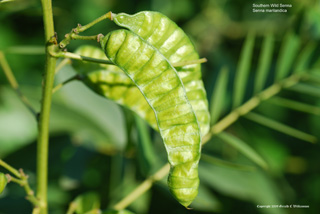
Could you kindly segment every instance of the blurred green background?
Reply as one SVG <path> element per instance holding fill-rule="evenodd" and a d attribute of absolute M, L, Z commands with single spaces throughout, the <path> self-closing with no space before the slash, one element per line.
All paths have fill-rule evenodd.
<path fill-rule="evenodd" d="M 67 85 L 54 95 L 52 108 L 49 167 L 49 203 L 50 213 L 55 214 L 65 213 L 69 204 L 77 195 L 93 191 L 101 198 L 101 209 L 110 208 L 154 172 L 167 162 L 166 153 L 159 134 L 153 131 L 131 112 L 93 93 L 78 81 Z M 239 137 L 259 153 L 269 164 L 269 170 L 261 169 L 232 147 L 217 138 L 212 138 L 210 142 L 204 146 L 199 170 L 201 183 L 199 195 L 192 205 L 193 210 L 187 210 L 177 203 L 170 194 L 165 180 L 155 183 L 151 190 L 135 201 L 128 209 L 136 214 L 225 213 L 294 213 L 299 214 L 320 212 L 320 151 L 319 146 L 271 130 L 241 117 L 228 131 Z M 255 32 L 256 36 L 251 68 L 246 93 L 246 99 L 251 98 L 258 61 L 264 36 L 273 33 L 275 40 L 274 51 L 267 84 L 271 85 L 280 48 L 287 32 L 294 32 L 301 42 L 301 50 L 307 41 L 313 41 L 316 48 L 311 61 L 317 61 L 320 51 L 319 45 L 320 33 L 320 0 L 301 1 L 297 0 L 283 0 L 277 3 L 289 3 L 294 6 L 285 13 L 252 13 L 252 1 L 230 0 L 89 0 L 53 0 L 55 28 L 59 40 L 79 23 L 85 24 L 109 11 L 116 13 L 125 12 L 130 14 L 145 10 L 152 10 L 162 12 L 183 28 L 193 41 L 201 57 L 206 57 L 209 61 L 202 65 L 204 81 L 210 103 L 218 75 L 222 67 L 228 67 L 229 75 L 228 92 L 224 98 L 223 116 L 230 111 L 233 84 L 243 44 L 248 32 Z M 39 109 L 44 62 L 42 51 L 44 40 L 40 1 L 32 0 L 16 0 L 4 3 L 0 0 L 0 50 L 4 51 L 24 94 L 29 98 L 35 108 Z M 18 168 L 23 168 L 30 177 L 31 186 L 35 188 L 36 144 L 37 127 L 34 119 L 10 87 L 1 69 L 0 71 L 0 158 Z M 295 111 L 266 102 L 259 106 L 257 111 L 320 138 L 320 116 Z M 24 199 L 25 193 L 18 185 L 11 183 L 0 196 L 0 214 L 31 214 L 32 206 Z M 308 103 L 320 108 L 319 81 L 314 87 L 313 94 L 304 95 L 290 90 L 281 92 L 281 96 Z M 110 21 L 104 21 L 85 33 L 90 36 L 99 33 L 106 34 L 118 27 Z M 257 205 L 288 205 L 286 204 L 309 205 L 310 209 L 258 209 Z M 63 81 L 75 73 L 69 64 L 59 72 L 56 78 L 56 83 Z M 98 45 L 94 42 L 72 41 L 68 48 L 72 52 L 81 44 Z M 29 46 L 28 50 L 33 50 L 34 54 L 18 54 L 23 46 Z M 254 3 L 269 3 L 271 1 L 259 0 Z M 221 163 L 217 159 L 227 161 Z"/>

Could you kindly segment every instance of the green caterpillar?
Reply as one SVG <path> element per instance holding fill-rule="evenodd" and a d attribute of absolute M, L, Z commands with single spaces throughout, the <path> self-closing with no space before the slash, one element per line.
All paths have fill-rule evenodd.
<path fill-rule="evenodd" d="M 176 71 L 162 54 L 157 49 L 146 42 L 139 36 L 127 30 L 117 30 L 110 33 L 102 39 L 101 45 L 107 57 L 116 65 L 123 70 L 139 89 L 153 110 L 155 114 L 160 133 L 164 141 L 168 155 L 168 159 L 171 166 L 168 182 L 169 188 L 173 194 L 181 204 L 187 207 L 197 195 L 199 183 L 198 172 L 198 164 L 200 157 L 200 148 L 201 138 L 199 125 L 195 114 L 187 98 L 185 90 L 181 80 Z"/>
<path fill-rule="evenodd" d="M 167 58 L 169 62 L 173 64 L 175 63 L 199 59 L 199 56 L 190 40 L 183 30 L 176 25 L 172 20 L 158 12 L 147 11 L 143 11 L 133 15 L 130 15 L 123 13 L 113 15 L 113 19 L 117 25 L 127 28 L 138 35 L 148 43 L 155 47 L 162 54 Z M 201 68 L 200 64 L 193 64 L 176 68 L 179 75 L 182 80 L 186 90 L 188 99 L 196 114 L 200 125 L 202 136 L 204 136 L 209 130 L 209 125 L 210 115 L 208 111 L 208 104 L 205 91 L 201 77 Z"/>
<path fill-rule="evenodd" d="M 122 31 L 112 32 L 101 41 L 103 48 L 116 49 L 129 53 L 133 53 L 132 47 L 140 45 L 134 56 L 130 57 L 125 54 L 121 57 L 109 55 L 106 51 L 107 55 L 117 66 L 134 65 L 129 76 L 128 69 L 123 67 L 121 69 L 112 65 L 99 65 L 92 63 L 85 63 L 81 62 L 75 65 L 77 71 L 84 75 L 83 82 L 96 92 L 129 108 L 146 120 L 154 129 L 158 130 L 159 120 L 161 123 L 160 132 L 166 146 L 171 167 L 168 183 L 171 191 L 181 204 L 187 207 L 196 196 L 199 183 L 197 169 L 200 153 L 200 144 L 199 135 L 191 132 L 197 129 L 196 123 L 200 124 L 201 136 L 205 135 L 209 129 L 209 115 L 206 94 L 201 78 L 200 64 L 196 64 L 179 67 L 175 69 L 169 65 L 173 63 L 199 59 L 198 55 L 189 39 L 177 25 L 162 14 L 155 12 L 142 12 L 131 16 L 126 14 L 113 15 L 115 22 L 119 25 L 127 28 L 134 32 Z M 181 79 L 179 85 L 180 91 L 177 93 L 169 90 L 166 95 L 161 97 L 168 103 L 162 103 L 163 108 L 172 105 L 172 109 L 161 114 L 161 108 L 154 109 L 154 99 L 148 99 L 145 93 L 149 94 L 150 90 L 157 89 L 158 94 L 164 89 L 156 87 L 163 85 L 165 88 L 169 76 L 175 80 Z M 85 46 L 78 49 L 76 53 L 82 55 L 102 59 L 108 59 L 100 49 L 90 46 Z M 108 44 L 111 34 L 115 38 L 123 33 L 130 36 L 131 40 L 112 39 L 112 43 Z M 149 89 L 142 90 L 141 86 L 145 86 L 145 82 L 151 81 L 156 76 L 159 85 L 150 84 Z M 196 118 L 192 126 L 189 127 L 183 124 L 192 117 L 192 109 L 195 114 Z M 185 116 L 181 116 L 180 121 L 174 118 L 182 105 L 185 109 L 180 110 L 181 115 L 185 112 Z M 171 67 L 170 71 L 165 71 L 166 75 L 162 74 L 166 66 Z M 166 123 L 162 120 L 172 120 L 176 125 Z M 142 70 L 139 64 L 144 63 L 151 66 L 144 66 Z M 156 95 L 159 104 L 163 101 Z M 155 64 L 161 61 L 159 69 Z M 158 41 L 157 37 L 164 37 Z M 147 55 L 153 51 L 156 53 Z M 124 60 L 131 60 L 129 63 Z M 171 41 L 169 45 L 167 40 Z M 190 103 L 192 107 L 190 112 Z M 180 126 L 183 128 L 175 128 Z"/>

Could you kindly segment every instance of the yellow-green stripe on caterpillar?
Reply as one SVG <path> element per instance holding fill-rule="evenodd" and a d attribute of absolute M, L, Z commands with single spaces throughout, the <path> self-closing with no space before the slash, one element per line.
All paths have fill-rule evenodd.
<path fill-rule="evenodd" d="M 195 114 L 191 105 L 188 100 L 184 86 L 177 72 L 163 55 L 154 47 L 145 41 L 139 36 L 132 32 L 125 30 L 117 30 L 110 33 L 101 40 L 101 45 L 107 57 L 116 65 L 123 70 L 139 89 L 155 113 L 157 124 L 168 154 L 168 159 L 171 167 L 168 179 L 168 184 L 171 191 L 178 201 L 183 205 L 187 207 L 197 195 L 199 183 L 198 172 L 198 164 L 200 157 L 200 149 L 201 139 L 200 128 Z"/>

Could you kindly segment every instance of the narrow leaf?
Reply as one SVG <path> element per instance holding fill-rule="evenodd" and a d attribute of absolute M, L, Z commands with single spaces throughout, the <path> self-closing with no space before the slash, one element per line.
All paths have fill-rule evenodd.
<path fill-rule="evenodd" d="M 251 113 L 246 114 L 244 117 L 257 123 L 277 131 L 302 140 L 312 143 L 314 143 L 318 140 L 317 139 L 316 137 L 289 126 L 281 123 L 272 119 L 266 117 L 255 113 L 249 112 Z"/>
<path fill-rule="evenodd" d="M 41 55 L 45 54 L 45 47 L 43 46 L 11 46 L 13 47 L 9 47 L 6 49 L 5 50 L 6 53 L 15 54 L 32 55 Z"/>
<path fill-rule="evenodd" d="M 294 34 L 293 32 L 289 32 L 285 37 L 280 51 L 276 69 L 275 81 L 278 81 L 286 77 L 290 71 L 292 65 L 298 53 L 300 42 L 299 37 Z"/>
<path fill-rule="evenodd" d="M 311 105 L 297 101 L 284 98 L 280 97 L 274 97 L 268 100 L 268 102 L 270 102 L 276 105 L 277 105 L 295 110 L 320 116 L 320 107 Z"/>
<path fill-rule="evenodd" d="M 240 58 L 237 70 L 235 77 L 234 86 L 234 90 L 233 107 L 235 108 L 241 105 L 242 101 L 243 101 L 248 80 L 248 77 L 251 66 L 252 57 L 254 45 L 255 38 L 255 34 L 251 32 L 250 32 L 247 37 L 241 52 Z"/>
<path fill-rule="evenodd" d="M 238 170 L 251 171 L 255 170 L 256 168 L 253 166 L 246 165 L 240 164 L 235 163 L 227 161 L 217 158 L 214 157 L 209 155 L 203 154 L 202 153 L 201 158 L 202 160 L 207 162 L 211 164 L 213 164 L 219 166 L 226 167 Z"/>
<path fill-rule="evenodd" d="M 303 83 L 299 83 L 287 89 L 289 90 L 297 92 L 304 94 L 305 94 L 316 97 L 320 97 L 320 87 L 317 87 L 313 85 Z"/>
<path fill-rule="evenodd" d="M 268 34 L 270 35 L 265 36 L 263 43 L 261 52 L 258 65 L 257 73 L 255 79 L 254 92 L 257 93 L 261 91 L 264 87 L 266 83 L 267 78 L 271 63 L 272 59 L 273 52 L 274 46 L 274 38 L 272 34 Z"/>
<path fill-rule="evenodd" d="M 211 104 L 210 102 L 211 110 L 211 124 L 213 124 L 218 120 L 220 115 L 221 115 L 225 102 L 225 98 L 227 90 L 227 86 L 229 74 L 229 73 L 228 69 L 225 66 L 220 72 L 217 80 L 215 86 L 211 99 Z"/>
<path fill-rule="evenodd" d="M 217 137 L 221 139 L 225 142 L 237 149 L 240 152 L 258 165 L 263 168 L 266 169 L 268 168 L 268 165 L 262 157 L 254 150 L 247 144 L 245 142 L 234 136 L 225 132 L 223 132 L 217 135 Z"/>
<path fill-rule="evenodd" d="M 304 73 L 303 78 L 306 78 L 302 80 L 305 80 L 305 82 L 310 83 L 312 83 L 318 86 L 320 86 L 320 72 L 316 71 L 314 70 L 316 69 L 310 69 L 308 73 Z"/>
<path fill-rule="evenodd" d="M 311 60 L 312 55 L 316 47 L 315 43 L 311 42 L 303 49 L 303 50 L 301 54 L 299 56 L 297 62 L 295 66 L 294 73 L 303 73 L 308 67 Z"/>
<path fill-rule="evenodd" d="M 135 122 L 137 127 L 139 137 L 138 150 L 138 157 L 143 174 L 147 176 L 152 167 L 155 162 L 155 160 L 156 154 L 155 154 L 152 146 L 152 142 L 150 137 L 149 130 L 145 121 L 136 115 L 134 115 Z"/>

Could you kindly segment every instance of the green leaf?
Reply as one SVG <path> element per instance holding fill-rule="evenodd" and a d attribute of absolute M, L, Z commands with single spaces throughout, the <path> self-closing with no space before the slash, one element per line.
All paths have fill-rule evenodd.
<path fill-rule="evenodd" d="M 263 168 L 267 170 L 268 166 L 264 159 L 254 150 L 247 144 L 238 138 L 225 132 L 223 132 L 217 135 L 217 137 L 221 139 L 225 142 L 237 149 L 240 152 L 258 165 Z"/>
<path fill-rule="evenodd" d="M 138 148 L 138 154 L 139 166 L 141 166 L 142 171 L 145 176 L 149 173 L 152 167 L 155 163 L 156 159 L 155 160 L 156 155 L 154 151 L 152 146 L 152 142 L 150 137 L 149 130 L 146 123 L 139 117 L 135 115 L 135 122 L 137 127 L 139 139 Z"/>
<path fill-rule="evenodd" d="M 45 54 L 45 47 L 43 46 L 12 46 L 7 48 L 3 51 L 6 53 L 15 54 L 34 55 L 41 55 Z"/>
<path fill-rule="evenodd" d="M 260 170 L 252 171 L 242 171 L 214 165 L 206 163 L 201 163 L 199 167 L 199 172 L 202 183 L 207 185 L 214 189 L 218 192 L 226 196 L 240 198 L 238 199 L 249 201 L 255 204 L 281 204 L 281 194 L 279 190 L 279 187 L 272 182 L 269 176 L 264 173 Z M 280 214 L 278 213 L 285 214 L 285 210 L 272 209 L 268 209 L 268 214 Z M 259 191 L 257 191 L 257 187 L 259 187 Z"/>
<path fill-rule="evenodd" d="M 289 73 L 292 65 L 298 53 L 300 44 L 300 40 L 298 36 L 296 36 L 293 32 L 289 32 L 285 37 L 282 45 L 280 51 L 278 61 L 276 66 L 276 70 L 275 81 L 277 81 L 281 80 L 286 77 Z"/>
<path fill-rule="evenodd" d="M 50 131 L 56 133 L 66 132 L 71 133 L 73 138 L 78 140 L 77 142 L 86 147 L 100 152 L 107 153 L 113 152 L 116 150 L 121 151 L 127 145 L 124 116 L 119 106 L 108 100 L 95 94 L 81 83 L 75 81 L 66 85 L 54 94 L 52 108 L 50 123 Z M 69 65 L 62 68 L 61 72 L 56 75 L 55 79 L 59 82 L 70 77 L 75 75 L 75 71 Z M 31 94 L 35 92 L 30 90 Z"/>
<path fill-rule="evenodd" d="M 197 118 L 190 103 L 189 102 L 182 82 L 176 71 L 164 56 L 154 47 L 149 44 L 139 36 L 127 30 L 117 30 L 110 33 L 101 40 L 101 45 L 107 56 L 111 61 L 123 70 L 139 89 L 155 113 L 160 133 L 165 144 L 171 169 L 168 179 L 168 184 L 171 191 L 178 201 L 183 205 L 187 207 L 197 195 L 197 190 L 199 183 L 197 167 L 200 156 L 200 145 L 201 141 L 200 130 Z"/>
<path fill-rule="evenodd" d="M 37 125 L 36 121 L 34 117 L 23 104 L 19 98 L 16 94 L 11 88 L 7 87 L 1 87 L 0 98 L 0 134 L 0 158 L 3 158 L 29 144 L 35 140 L 37 135 Z M 36 94 L 40 88 L 33 88 L 33 93 Z M 25 88 L 21 88 L 21 92 L 25 93 Z"/>
<path fill-rule="evenodd" d="M 286 89 L 289 90 L 304 94 L 311 96 L 318 97 L 320 97 L 320 87 L 319 87 L 312 85 L 304 83 L 299 83 L 289 88 Z"/>
<path fill-rule="evenodd" d="M 317 140 L 317 138 L 309 134 L 308 134 L 296 129 L 289 126 L 281 123 L 272 119 L 268 118 L 258 114 L 251 112 L 243 116 L 246 118 L 262 125 L 272 129 L 283 133 L 302 140 L 312 143 L 315 143 Z"/>
<path fill-rule="evenodd" d="M 253 50 L 254 47 L 255 35 L 253 32 L 249 32 L 249 33 L 245 41 L 243 48 L 242 48 L 240 57 L 234 82 L 234 91 L 233 104 L 233 108 L 235 108 L 239 106 L 243 101 L 248 80 L 249 72 L 251 67 Z"/>
<path fill-rule="evenodd" d="M 226 167 L 238 170 L 251 171 L 255 170 L 256 168 L 253 166 L 246 165 L 240 164 L 235 163 L 227 161 L 217 158 L 214 157 L 209 155 L 203 154 L 202 153 L 201 160 L 202 160 L 212 164 L 224 167 Z"/>
<path fill-rule="evenodd" d="M 78 214 L 82 214 L 95 209 L 99 209 L 100 207 L 100 198 L 98 194 L 94 192 L 89 192 L 78 196 L 74 201 L 76 208 L 77 206 L 76 213 Z"/>
<path fill-rule="evenodd" d="M 269 98 L 268 102 L 281 106 L 292 109 L 294 110 L 303 112 L 320 116 L 320 107 L 308 104 L 293 100 L 280 97 L 274 97 L 270 99 Z"/>
<path fill-rule="evenodd" d="M 7 182 L 7 178 L 5 174 L 0 172 L 0 195 L 2 193 L 6 186 L 8 181 Z"/>
<path fill-rule="evenodd" d="M 255 79 L 254 92 L 257 93 L 261 91 L 264 87 L 265 86 L 269 70 L 271 65 L 273 53 L 274 45 L 274 36 L 271 34 L 269 34 L 265 36 L 262 47 L 258 64 L 257 73 Z"/>
<path fill-rule="evenodd" d="M 297 60 L 297 62 L 295 66 L 294 73 L 298 73 L 300 74 L 304 72 L 308 67 L 310 63 L 312 55 L 317 46 L 316 45 L 314 42 L 309 42 L 302 51 L 302 52 L 299 56 Z"/>
<path fill-rule="evenodd" d="M 218 120 L 220 115 L 221 115 L 225 102 L 226 93 L 227 91 L 227 87 L 229 76 L 229 72 L 227 68 L 225 66 L 220 72 L 217 80 L 215 86 L 211 99 L 211 104 L 210 102 L 211 110 L 211 124 L 214 124 Z"/>

